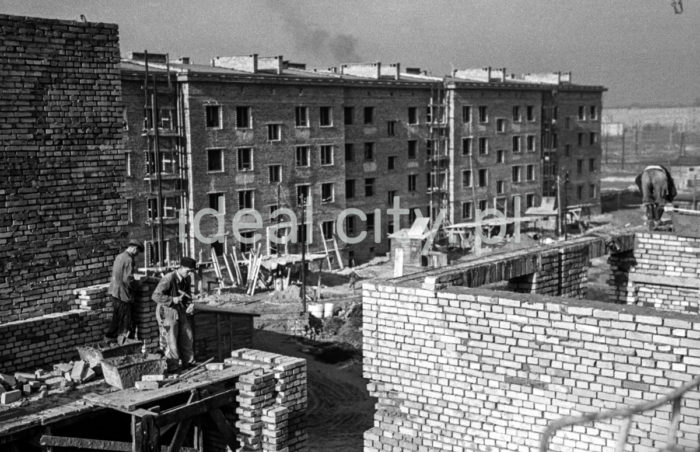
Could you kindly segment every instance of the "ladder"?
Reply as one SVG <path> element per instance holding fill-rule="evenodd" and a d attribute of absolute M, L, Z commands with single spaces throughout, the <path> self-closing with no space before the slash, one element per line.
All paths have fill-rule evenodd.
<path fill-rule="evenodd" d="M 333 236 L 330 238 L 326 238 L 324 234 L 323 227 L 322 223 L 318 223 L 319 228 L 327 262 L 329 270 L 333 269 L 332 261 L 332 257 L 336 258 L 338 269 L 343 270 L 344 266 L 336 238 Z M 332 247 L 329 251 L 329 242 Z M 333 254 L 330 252 L 333 251 Z"/>

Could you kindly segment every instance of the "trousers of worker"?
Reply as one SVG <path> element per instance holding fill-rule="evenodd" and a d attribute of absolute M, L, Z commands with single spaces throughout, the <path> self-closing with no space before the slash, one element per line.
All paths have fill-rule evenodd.
<path fill-rule="evenodd" d="M 170 368 L 180 366 L 180 361 L 184 364 L 188 364 L 194 361 L 193 342 L 193 335 L 191 326 L 184 310 L 165 307 L 160 305 L 156 307 L 156 317 L 160 334 L 159 343 Z"/>

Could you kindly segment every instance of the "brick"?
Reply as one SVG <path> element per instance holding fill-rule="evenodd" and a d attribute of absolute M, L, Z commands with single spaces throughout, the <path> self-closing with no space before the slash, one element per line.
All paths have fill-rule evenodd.
<path fill-rule="evenodd" d="M 21 399 L 21 390 L 13 390 L 11 391 L 4 392 L 0 394 L 0 404 L 5 405 L 13 403 Z"/>

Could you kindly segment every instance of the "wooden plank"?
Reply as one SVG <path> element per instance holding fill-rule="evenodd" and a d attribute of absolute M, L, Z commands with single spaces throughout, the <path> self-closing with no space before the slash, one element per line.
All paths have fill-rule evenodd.
<path fill-rule="evenodd" d="M 232 251 L 231 255 L 233 260 L 234 270 L 236 274 L 238 285 L 240 286 L 243 284 L 241 271 L 240 270 L 239 263 L 237 255 L 237 251 L 235 247 L 233 245 L 232 247 Z"/>
<path fill-rule="evenodd" d="M 329 252 L 326 241 L 323 231 L 322 223 L 318 223 L 319 228 L 321 235 L 321 237 L 325 253 L 325 255 L 328 265 L 329 270 L 332 269 Z"/>
<path fill-rule="evenodd" d="M 161 426 L 176 422 L 180 422 L 224 405 L 231 405 L 235 404 L 235 398 L 238 393 L 238 389 L 230 389 L 214 395 L 208 396 L 200 400 L 178 407 L 167 410 L 156 417 L 156 421 L 157 425 Z"/>
<path fill-rule="evenodd" d="M 223 253 L 223 257 L 224 261 L 227 271 L 228 274 L 232 284 L 234 285 L 238 285 L 233 273 L 229 262 L 226 253 Z"/>
<path fill-rule="evenodd" d="M 340 270 L 344 269 L 344 266 L 341 254 L 340 253 L 337 241 L 335 237 L 332 238 L 332 239 L 336 256 L 338 262 L 339 268 Z"/>
<path fill-rule="evenodd" d="M 194 389 L 206 388 L 221 383 L 225 383 L 231 380 L 235 381 L 239 376 L 252 372 L 253 368 L 245 366 L 232 366 L 223 370 L 217 371 L 207 371 L 197 375 L 197 381 L 190 381 L 186 379 L 170 386 L 148 391 L 139 391 L 133 388 L 107 394 L 86 394 L 83 399 L 95 405 L 106 407 L 131 414 L 138 408 L 145 405 L 150 405 L 163 399 L 184 393 Z"/>
<path fill-rule="evenodd" d="M 167 449 L 168 452 L 176 452 L 182 450 L 182 444 L 185 438 L 185 436 L 189 430 L 192 423 L 192 419 L 188 419 L 180 423 L 179 423 L 170 445 Z"/>
<path fill-rule="evenodd" d="M 212 264 L 216 274 L 217 278 L 218 278 L 220 282 L 223 278 L 216 253 L 214 249 L 215 248 L 212 248 L 210 253 L 211 261 L 212 259 Z"/>
<path fill-rule="evenodd" d="M 45 447 L 68 448 L 76 449 L 99 450 L 123 452 L 132 452 L 132 444 L 128 442 L 112 441 L 106 440 L 92 439 L 47 435 L 43 435 L 40 439 L 40 445 Z M 179 451 L 186 452 L 197 452 L 197 449 L 188 447 L 180 447 Z M 161 447 L 161 452 L 168 452 L 167 447 Z"/>
<path fill-rule="evenodd" d="M 630 272 L 628 275 L 628 281 L 644 285 L 657 285 L 678 287 L 690 289 L 700 289 L 700 280 L 693 278 L 689 278 L 669 276 L 665 276 L 642 273 Z"/>

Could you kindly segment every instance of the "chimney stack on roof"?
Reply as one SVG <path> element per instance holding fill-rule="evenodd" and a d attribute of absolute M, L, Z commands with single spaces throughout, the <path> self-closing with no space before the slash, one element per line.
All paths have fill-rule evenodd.
<path fill-rule="evenodd" d="M 211 60 L 212 67 L 218 67 L 231 69 L 251 73 L 256 73 L 258 70 L 258 53 L 246 56 L 236 56 L 222 57 L 218 56 Z"/>
<path fill-rule="evenodd" d="M 507 79 L 506 68 L 496 68 L 486 67 L 484 68 L 457 70 L 453 70 L 453 77 L 455 78 L 473 81 L 484 82 L 503 82 Z"/>
<path fill-rule="evenodd" d="M 168 60 L 167 54 L 161 53 L 139 52 L 131 52 L 130 59 L 134 61 L 146 61 L 146 53 L 147 57 L 149 63 L 160 63 L 165 64 Z"/>
<path fill-rule="evenodd" d="M 283 55 L 271 57 L 259 57 L 257 61 L 257 71 L 263 71 L 272 72 L 276 74 L 282 74 L 283 70 Z"/>
<path fill-rule="evenodd" d="M 365 63 L 345 64 L 341 65 L 340 70 L 340 74 L 375 79 L 379 79 L 381 74 L 381 62 L 376 62 L 374 63 Z"/>

